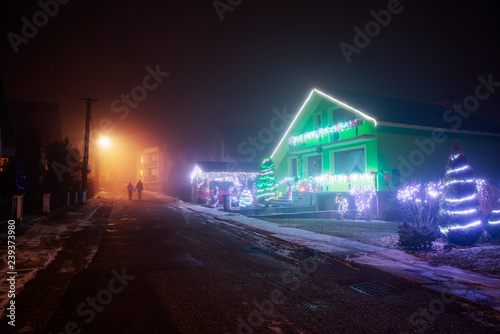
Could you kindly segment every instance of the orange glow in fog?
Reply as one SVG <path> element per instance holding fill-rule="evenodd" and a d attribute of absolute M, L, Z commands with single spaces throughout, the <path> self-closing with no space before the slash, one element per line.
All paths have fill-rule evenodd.
<path fill-rule="evenodd" d="M 111 142 L 109 138 L 107 137 L 101 137 L 98 141 L 99 146 L 104 147 L 102 148 L 106 148 L 110 146 L 111 144 Z"/>

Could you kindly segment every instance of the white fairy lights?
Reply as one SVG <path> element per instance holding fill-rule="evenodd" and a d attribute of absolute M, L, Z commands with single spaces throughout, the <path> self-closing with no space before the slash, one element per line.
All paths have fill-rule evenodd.
<path fill-rule="evenodd" d="M 308 140 L 313 139 L 320 139 L 330 134 L 338 132 L 343 132 L 357 126 L 357 121 L 354 119 L 345 122 L 341 122 L 327 126 L 328 127 L 319 128 L 315 130 L 302 133 L 303 134 L 293 135 L 289 137 L 289 143 L 291 146 L 295 146 L 300 143 L 304 143 Z"/>
<path fill-rule="evenodd" d="M 450 227 L 439 227 L 440 231 L 444 234 L 446 234 L 450 231 L 452 230 L 467 229 L 478 226 L 481 224 L 481 221 L 479 220 L 464 226 L 458 225 L 457 225 Z"/>

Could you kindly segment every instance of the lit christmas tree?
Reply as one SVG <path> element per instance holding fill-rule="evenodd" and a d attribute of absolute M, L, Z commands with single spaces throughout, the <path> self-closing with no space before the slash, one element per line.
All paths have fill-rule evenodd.
<path fill-rule="evenodd" d="M 274 164 L 271 158 L 265 158 L 260 167 L 260 174 L 257 181 L 256 186 L 257 188 L 256 195 L 259 201 L 268 201 L 274 197 L 276 193 L 276 181 L 274 171 Z"/>
<path fill-rule="evenodd" d="M 487 229 L 488 233 L 490 234 L 492 238 L 498 240 L 500 236 L 500 200 L 499 198 L 494 207 L 488 220 Z"/>
<path fill-rule="evenodd" d="M 253 197 L 251 192 L 247 189 L 244 189 L 240 196 L 240 204 L 238 204 L 242 207 L 248 207 L 252 206 L 253 202 Z"/>
<path fill-rule="evenodd" d="M 445 168 L 445 175 L 443 179 L 443 195 L 440 202 L 440 231 L 447 236 L 449 242 L 453 244 L 464 245 L 472 245 L 479 237 L 483 231 L 481 218 L 479 208 L 479 201 L 477 188 L 472 167 L 468 163 L 457 140 L 455 140 L 452 151 Z"/>

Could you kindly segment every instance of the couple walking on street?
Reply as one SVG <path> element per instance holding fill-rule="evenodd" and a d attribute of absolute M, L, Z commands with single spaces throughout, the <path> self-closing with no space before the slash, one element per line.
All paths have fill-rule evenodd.
<path fill-rule="evenodd" d="M 141 200 L 142 196 L 142 192 L 144 188 L 143 184 L 140 179 L 136 185 L 135 190 L 133 186 L 130 181 L 127 187 L 129 198 L 129 200 L 131 200 L 133 191 L 136 190 L 138 191 L 138 199 Z"/>

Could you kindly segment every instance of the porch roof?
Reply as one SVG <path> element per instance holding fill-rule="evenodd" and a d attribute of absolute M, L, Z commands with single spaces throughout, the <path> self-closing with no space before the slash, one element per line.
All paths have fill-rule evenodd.
<path fill-rule="evenodd" d="M 259 164 L 255 163 L 247 162 L 220 162 L 200 161 L 202 162 L 195 162 L 202 172 L 207 173 L 215 172 L 232 173 L 230 172 L 239 173 L 259 173 Z"/>

